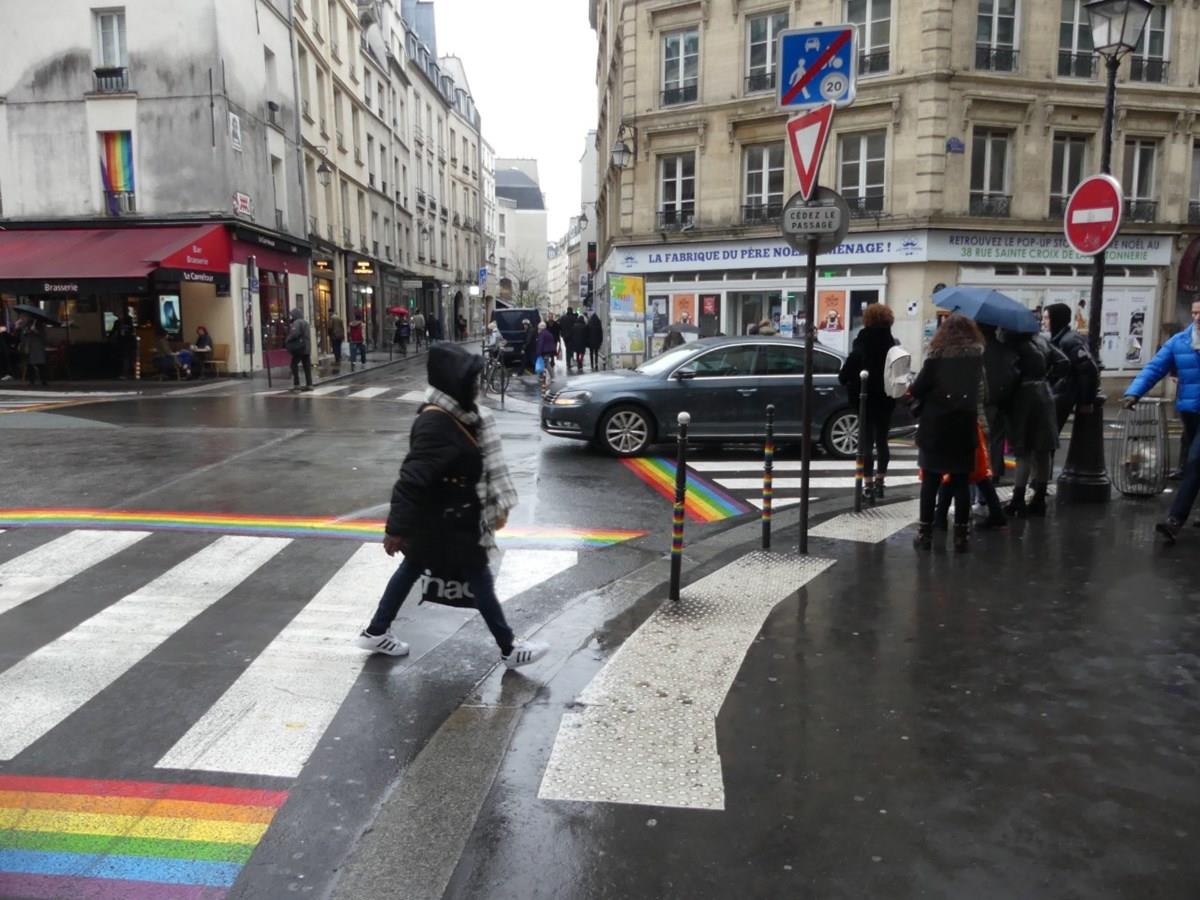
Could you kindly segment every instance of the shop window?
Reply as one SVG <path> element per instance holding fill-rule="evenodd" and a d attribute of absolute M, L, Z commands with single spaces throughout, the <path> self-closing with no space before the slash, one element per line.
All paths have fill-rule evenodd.
<path fill-rule="evenodd" d="M 1050 218 L 1061 218 L 1064 214 L 1067 200 L 1082 179 L 1086 162 L 1087 140 L 1085 136 L 1059 133 L 1054 136 L 1051 169 L 1051 190 L 1049 214 Z"/>
<path fill-rule="evenodd" d="M 1017 70 L 1017 0 L 978 0 L 975 66 L 976 70 L 1012 72 Z"/>
<path fill-rule="evenodd" d="M 1126 140 L 1124 147 L 1123 176 L 1122 181 L 1125 203 L 1125 215 L 1130 221 L 1155 222 L 1157 207 L 1155 184 L 1156 172 L 1157 142 L 1149 139 L 1132 138 Z"/>
<path fill-rule="evenodd" d="M 776 55 L 779 32 L 788 28 L 788 13 L 784 11 L 750 17 L 747 21 L 747 71 L 745 87 L 745 94 L 773 90 L 776 85 Z"/>
<path fill-rule="evenodd" d="M 858 76 L 886 73 L 890 67 L 890 38 L 891 0 L 847 0 L 845 7 L 845 19 L 856 27 L 859 51 Z"/>
<path fill-rule="evenodd" d="M 1168 29 L 1167 8 L 1162 5 L 1156 5 L 1151 12 L 1138 44 L 1130 58 L 1130 80 L 1135 81 L 1158 83 L 1167 82 L 1168 64 L 1166 50 L 1168 43 Z"/>
<path fill-rule="evenodd" d="M 886 130 L 866 132 L 840 136 L 838 142 L 838 157 L 839 191 L 847 201 L 853 217 L 871 216 L 882 212 L 884 206 L 885 178 Z"/>
<path fill-rule="evenodd" d="M 664 155 L 659 158 L 660 202 L 657 225 L 660 229 L 693 227 L 695 210 L 695 153 L 690 153 Z"/>
<path fill-rule="evenodd" d="M 1062 0 L 1058 54 L 1057 72 L 1060 77 L 1093 78 L 1096 70 L 1091 30 L 1085 7 L 1087 0 Z"/>
<path fill-rule="evenodd" d="M 1002 130 L 975 127 L 973 134 L 970 193 L 970 214 L 975 216 L 1006 217 L 1010 215 L 1011 197 L 1009 193 L 1009 157 L 1010 133 Z"/>
<path fill-rule="evenodd" d="M 778 221 L 782 211 L 784 187 L 784 144 L 780 143 L 747 147 L 743 150 L 743 190 L 744 194 L 743 221 L 746 225 Z"/>
<path fill-rule="evenodd" d="M 694 27 L 666 34 L 662 38 L 662 82 L 661 105 L 668 106 L 694 102 L 698 99 L 699 48 L 699 29 Z"/>

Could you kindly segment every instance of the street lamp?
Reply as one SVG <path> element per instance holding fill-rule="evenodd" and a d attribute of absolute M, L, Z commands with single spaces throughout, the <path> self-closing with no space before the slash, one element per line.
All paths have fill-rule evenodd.
<path fill-rule="evenodd" d="M 325 148 L 319 148 L 322 158 L 320 163 L 316 170 L 316 174 L 320 183 L 324 187 L 328 187 L 331 181 L 333 170 L 326 158 L 327 152 Z"/>
<path fill-rule="evenodd" d="M 1111 174 L 1111 163 L 1116 93 L 1116 79 L 1121 59 L 1136 48 L 1154 5 L 1146 0 L 1094 0 L 1085 5 L 1089 20 L 1094 51 L 1105 59 L 1107 80 L 1101 149 L 1101 174 Z M 1076 412 L 1067 459 L 1058 481 L 1058 494 L 1061 499 L 1102 503 L 1110 498 L 1111 486 L 1105 467 L 1103 406 L 1105 398 L 1099 391 L 1094 403 L 1083 405 L 1091 411 Z M 1087 343 L 1093 358 L 1099 367 L 1106 256 L 1106 251 L 1094 255 Z"/>
<path fill-rule="evenodd" d="M 634 158 L 636 154 L 636 131 L 635 127 L 620 124 L 611 152 L 613 165 L 621 169 L 626 168 Z"/>

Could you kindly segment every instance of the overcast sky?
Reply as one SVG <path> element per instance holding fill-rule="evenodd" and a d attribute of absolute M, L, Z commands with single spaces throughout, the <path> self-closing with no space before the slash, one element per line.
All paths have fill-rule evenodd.
<path fill-rule="evenodd" d="M 588 21 L 587 0 L 434 0 L 439 54 L 461 56 L 475 101 L 481 113 L 483 133 L 498 157 L 535 157 L 549 213 L 548 240 L 556 240 L 565 233 L 571 217 L 580 211 L 580 159 L 584 150 L 586 132 L 597 125 L 597 95 L 595 83 L 596 41 Z"/>

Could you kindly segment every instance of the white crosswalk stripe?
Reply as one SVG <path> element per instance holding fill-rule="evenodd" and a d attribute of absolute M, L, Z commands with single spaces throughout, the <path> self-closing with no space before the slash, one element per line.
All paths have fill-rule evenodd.
<path fill-rule="evenodd" d="M 362 387 L 354 384 L 335 383 L 316 386 L 313 390 L 299 393 L 286 388 L 256 392 L 256 396 L 296 399 L 316 399 L 350 401 L 363 401 L 380 400 L 388 402 L 424 403 L 424 392 L 409 390 L 401 387 L 385 386 Z"/>
<path fill-rule="evenodd" d="M 359 546 L 257 656 L 247 656 L 241 674 L 211 706 L 197 705 L 195 722 L 157 762 L 158 768 L 294 777 L 301 771 L 348 697 L 370 656 L 352 642 L 399 563 L 387 557 L 379 543 Z M 0 760 L 11 760 L 59 726 L 156 651 L 193 620 L 259 571 L 265 584 L 289 562 L 277 555 L 292 542 L 284 538 L 223 536 L 155 577 L 152 561 L 147 583 L 82 621 L 0 673 Z M 0 615 L 23 604 L 48 601 L 56 589 L 124 551 L 135 555 L 119 563 L 145 564 L 148 552 L 135 547 L 151 532 L 77 530 L 52 539 L 0 565 Z M 501 552 L 495 587 L 502 603 L 536 587 L 579 563 L 577 550 L 513 548 Z M 412 655 L 401 666 L 433 649 L 477 615 L 470 610 L 417 605 L 415 594 L 402 609 L 395 632 L 412 644 Z M 171 690 L 187 692 L 187 686 L 176 684 Z M 189 642 L 188 652 L 204 651 Z M 98 579 L 97 592 L 103 594 L 103 581 Z"/>

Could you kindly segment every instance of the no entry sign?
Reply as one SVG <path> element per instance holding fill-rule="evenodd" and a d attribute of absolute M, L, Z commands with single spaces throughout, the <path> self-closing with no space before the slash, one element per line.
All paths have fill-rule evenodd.
<path fill-rule="evenodd" d="M 1104 251 L 1111 243 L 1119 231 L 1122 209 L 1122 193 L 1120 183 L 1110 175 L 1101 174 L 1087 178 L 1078 185 L 1069 199 L 1064 216 L 1065 235 L 1071 247 L 1081 255 L 1094 255 Z"/>

